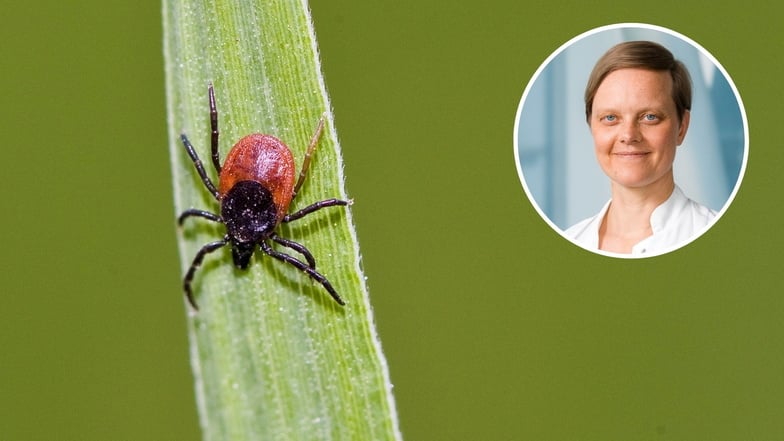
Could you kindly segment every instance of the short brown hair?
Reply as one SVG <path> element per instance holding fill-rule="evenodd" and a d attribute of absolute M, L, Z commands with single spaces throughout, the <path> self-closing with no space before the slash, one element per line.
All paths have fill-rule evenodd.
<path fill-rule="evenodd" d="M 648 41 L 631 41 L 618 44 L 611 48 L 598 60 L 591 73 L 586 86 L 584 99 L 585 103 L 586 120 L 589 124 L 595 95 L 600 85 L 607 75 L 616 70 L 627 68 L 637 68 L 658 71 L 669 71 L 673 82 L 672 95 L 681 122 L 685 111 L 691 109 L 692 90 L 690 76 L 684 64 L 675 58 L 671 52 L 662 45 Z"/>

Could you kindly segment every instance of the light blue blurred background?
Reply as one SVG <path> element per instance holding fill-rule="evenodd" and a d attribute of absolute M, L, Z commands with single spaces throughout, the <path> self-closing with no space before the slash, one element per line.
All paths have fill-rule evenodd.
<path fill-rule="evenodd" d="M 644 25 L 624 25 L 598 29 L 575 38 L 549 57 L 528 84 L 518 112 L 517 138 L 518 169 L 523 179 L 527 194 L 542 215 L 554 226 L 564 230 L 573 224 L 597 213 L 610 196 L 609 180 L 596 162 L 590 130 L 585 120 L 583 95 L 588 76 L 598 58 L 612 46 L 623 41 L 648 40 L 657 42 L 668 48 L 689 70 L 693 84 L 691 123 L 685 140 L 678 150 L 674 167 L 675 181 L 689 197 L 717 211 L 722 211 L 731 200 L 745 164 L 745 117 L 730 81 L 715 59 L 689 41 L 663 29 Z"/>

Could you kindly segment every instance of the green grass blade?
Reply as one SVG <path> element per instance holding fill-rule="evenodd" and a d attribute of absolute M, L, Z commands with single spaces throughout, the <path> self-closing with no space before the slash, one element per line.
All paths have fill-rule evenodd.
<path fill-rule="evenodd" d="M 257 252 L 246 272 L 233 267 L 228 246 L 207 256 L 192 285 L 201 311 L 189 314 L 188 319 L 198 407 L 205 440 L 394 440 L 400 438 L 387 367 L 374 328 L 350 207 L 331 207 L 279 228 L 280 235 L 307 245 L 318 261 L 318 270 L 327 276 L 348 305 L 339 307 L 321 286 L 293 267 Z M 214 83 L 219 114 L 222 158 L 240 137 L 256 131 L 280 137 L 294 152 L 298 169 L 320 116 L 326 112 L 327 122 L 306 181 L 290 210 L 296 210 L 316 201 L 332 197 L 347 198 L 343 184 L 342 161 L 317 54 L 315 39 L 306 2 L 285 0 L 164 0 L 163 9 L 169 136 L 177 213 L 192 207 L 218 212 L 218 205 L 202 184 L 179 140 L 179 133 L 186 132 L 215 182 L 209 154 L 210 133 L 207 94 L 208 82 Z M 187 269 L 200 246 L 223 236 L 224 227 L 193 217 L 177 232 L 183 270 Z"/>

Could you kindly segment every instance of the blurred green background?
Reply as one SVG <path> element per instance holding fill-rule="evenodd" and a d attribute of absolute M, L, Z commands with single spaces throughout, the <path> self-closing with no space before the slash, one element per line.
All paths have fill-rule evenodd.
<path fill-rule="evenodd" d="M 390 367 L 403 434 L 406 440 L 631 439 L 775 440 L 784 438 L 784 348 L 781 215 L 784 155 L 780 139 L 783 67 L 781 13 L 773 1 L 691 8 L 672 1 L 637 4 L 568 2 L 534 7 L 518 1 L 458 2 L 355 2 L 336 0 L 311 3 L 327 82 L 344 151 L 347 180 L 380 335 Z M 200 438 L 189 365 L 166 140 L 160 8 L 157 2 L 75 0 L 4 3 L 0 29 L 1 231 L 0 286 L 0 440 L 164 440 Z M 731 208 L 711 231 L 687 247 L 660 258 L 628 261 L 600 257 L 575 248 L 549 228 L 526 199 L 515 170 L 512 137 L 515 112 L 526 83 L 542 61 L 565 41 L 591 28 L 615 22 L 646 22 L 669 27 L 697 41 L 719 59 L 735 81 L 746 107 L 752 135 L 746 178 Z"/>

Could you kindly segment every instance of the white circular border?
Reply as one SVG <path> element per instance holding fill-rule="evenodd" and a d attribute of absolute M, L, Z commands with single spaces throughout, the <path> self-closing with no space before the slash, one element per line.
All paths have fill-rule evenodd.
<path fill-rule="evenodd" d="M 564 238 L 580 248 L 592 253 L 610 257 L 630 259 L 642 259 L 658 256 L 669 253 L 690 244 L 701 236 L 716 224 L 732 203 L 739 189 L 744 176 L 747 165 L 749 149 L 749 131 L 745 107 L 734 82 L 722 65 L 710 52 L 693 40 L 677 32 L 667 28 L 655 25 L 640 23 L 617 23 L 592 29 L 576 36 L 564 43 L 541 64 L 527 84 L 517 109 L 514 123 L 513 140 L 514 155 L 517 173 L 527 197 L 542 219 L 554 230 Z M 696 48 L 713 63 L 722 74 L 731 88 L 737 101 L 741 115 L 744 134 L 744 140 L 743 157 L 737 180 L 731 193 L 724 205 L 710 224 L 694 235 L 687 241 L 654 254 L 642 255 L 622 254 L 587 248 L 568 237 L 565 232 L 552 222 L 539 206 L 529 189 L 523 174 L 519 152 L 519 129 L 522 110 L 528 94 L 543 70 L 562 52 L 574 43 L 589 36 L 602 32 L 620 28 L 640 28 L 658 31 L 669 34 L 686 42 Z"/>

